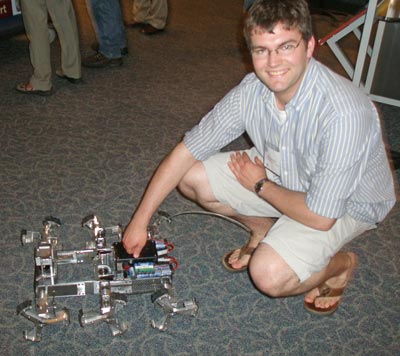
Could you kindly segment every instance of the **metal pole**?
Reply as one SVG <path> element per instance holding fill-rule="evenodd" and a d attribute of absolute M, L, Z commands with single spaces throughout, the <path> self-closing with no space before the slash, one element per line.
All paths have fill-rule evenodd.
<path fill-rule="evenodd" d="M 353 82 L 355 85 L 359 87 L 361 82 L 361 78 L 364 66 L 370 39 L 373 24 L 378 1 L 379 0 L 371 0 L 369 2 L 362 36 L 358 55 L 354 73 Z"/>

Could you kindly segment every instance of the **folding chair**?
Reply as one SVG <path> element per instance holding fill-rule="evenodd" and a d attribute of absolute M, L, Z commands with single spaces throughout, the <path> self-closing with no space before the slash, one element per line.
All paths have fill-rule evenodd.
<path fill-rule="evenodd" d="M 375 0 L 370 0 L 366 8 L 333 31 L 318 41 L 319 45 L 327 44 L 330 48 L 354 84 L 360 87 L 375 101 L 400 107 L 400 100 L 395 99 L 384 96 L 375 95 L 371 93 L 371 89 L 374 77 L 379 54 L 381 50 L 382 41 L 386 25 L 388 21 L 398 21 L 400 16 L 400 0 L 385 0 L 381 1 Z M 338 42 L 352 32 L 359 41 L 359 48 L 355 66 L 340 47 Z M 370 58 L 365 83 L 361 82 L 365 64 L 367 61 L 367 54 Z M 373 43 L 373 48 L 370 44 L 373 27 L 377 21 L 378 25 Z M 400 96 L 400 93 L 396 93 Z"/>

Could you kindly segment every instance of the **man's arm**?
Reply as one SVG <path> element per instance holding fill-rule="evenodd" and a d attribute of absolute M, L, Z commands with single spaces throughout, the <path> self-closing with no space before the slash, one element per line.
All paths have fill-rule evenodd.
<path fill-rule="evenodd" d="M 270 181 L 267 181 L 258 195 L 273 206 L 283 214 L 309 227 L 319 230 L 328 231 L 334 224 L 337 219 L 327 218 L 317 214 L 308 209 L 306 203 L 306 193 L 293 191 L 289 190 Z M 254 192 L 254 185 L 260 180 L 266 177 L 265 169 L 261 160 L 256 157 L 254 164 L 246 153 L 242 154 L 238 152 L 231 155 L 231 161 L 228 165 L 239 182 L 246 188 Z"/>
<path fill-rule="evenodd" d="M 147 240 L 147 227 L 152 217 L 158 208 L 172 190 L 176 188 L 179 183 L 184 176 L 195 163 L 196 161 L 183 142 L 180 142 L 174 149 L 162 162 L 157 169 L 148 186 L 141 201 L 130 222 L 124 231 L 123 242 L 125 249 L 136 257 L 138 257 Z"/>

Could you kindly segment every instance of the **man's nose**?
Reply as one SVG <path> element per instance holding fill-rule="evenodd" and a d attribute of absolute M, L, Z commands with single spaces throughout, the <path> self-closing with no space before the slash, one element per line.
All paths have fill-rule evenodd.
<path fill-rule="evenodd" d="M 274 67 L 280 64 L 281 62 L 281 56 L 278 54 L 277 54 L 275 50 L 273 50 L 269 52 L 267 60 L 269 66 Z"/>

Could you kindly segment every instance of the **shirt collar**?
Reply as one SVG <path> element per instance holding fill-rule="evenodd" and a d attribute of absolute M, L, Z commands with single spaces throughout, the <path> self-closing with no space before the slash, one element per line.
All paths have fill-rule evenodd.
<path fill-rule="evenodd" d="M 317 61 L 313 58 L 311 58 L 306 70 L 305 74 L 299 87 L 292 99 L 287 103 L 286 107 L 299 108 L 304 105 L 305 102 L 307 102 L 312 94 L 312 90 L 314 86 L 317 77 L 316 73 L 318 69 L 317 68 Z"/>

